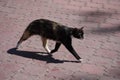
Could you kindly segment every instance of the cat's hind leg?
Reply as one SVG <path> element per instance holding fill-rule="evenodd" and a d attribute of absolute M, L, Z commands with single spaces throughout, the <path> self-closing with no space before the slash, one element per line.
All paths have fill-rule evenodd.
<path fill-rule="evenodd" d="M 48 53 L 52 52 L 51 51 L 48 47 L 48 39 L 44 37 L 41 37 L 43 44 L 43 46 Z"/>
<path fill-rule="evenodd" d="M 32 34 L 28 31 L 25 31 L 20 39 L 17 44 L 16 49 L 17 49 L 22 42 L 26 40 L 30 37 L 31 37 Z"/>

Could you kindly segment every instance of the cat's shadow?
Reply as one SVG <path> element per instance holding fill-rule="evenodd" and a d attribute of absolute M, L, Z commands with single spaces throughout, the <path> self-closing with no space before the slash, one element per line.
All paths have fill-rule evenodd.
<path fill-rule="evenodd" d="M 62 60 L 56 59 L 51 56 L 53 55 L 48 55 L 47 53 L 43 52 L 35 52 L 25 51 L 17 50 L 16 48 L 12 48 L 8 50 L 7 53 L 10 54 L 20 56 L 27 58 L 36 59 L 37 60 L 46 61 L 46 63 L 62 63 L 67 62 L 80 63 L 80 61 L 76 61 Z"/>

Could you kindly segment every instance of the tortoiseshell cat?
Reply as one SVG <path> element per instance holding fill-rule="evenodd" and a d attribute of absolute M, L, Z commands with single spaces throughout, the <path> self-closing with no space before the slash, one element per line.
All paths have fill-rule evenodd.
<path fill-rule="evenodd" d="M 60 45 L 63 44 L 72 54 L 77 60 L 81 60 L 81 59 L 74 49 L 73 50 L 72 43 L 72 38 L 71 38 L 72 36 L 79 39 L 83 39 L 84 38 L 83 34 L 84 35 L 83 27 L 79 29 L 77 28 L 71 28 L 60 24 L 53 21 L 52 21 L 45 19 L 37 19 L 39 20 L 35 20 L 29 24 L 29 25 L 24 32 L 21 38 L 18 42 L 16 48 L 18 48 L 18 47 L 22 42 L 26 40 L 33 35 L 40 35 L 43 43 L 43 46 L 47 52 L 51 54 L 55 52 L 59 49 Z M 56 44 L 54 49 L 52 50 L 49 49 L 47 44 L 48 40 L 49 39 L 56 41 Z"/>

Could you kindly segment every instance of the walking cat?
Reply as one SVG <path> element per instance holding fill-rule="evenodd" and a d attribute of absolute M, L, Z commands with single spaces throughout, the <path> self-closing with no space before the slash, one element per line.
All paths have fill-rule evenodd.
<path fill-rule="evenodd" d="M 30 23 L 24 32 L 22 36 L 18 42 L 16 48 L 18 48 L 21 43 L 26 40 L 33 35 L 40 35 L 41 37 L 42 43 L 43 41 L 43 46 L 48 53 L 51 54 L 55 52 L 59 49 L 60 45 L 63 44 L 72 54 L 77 60 L 79 60 L 82 58 L 80 57 L 79 56 L 73 48 L 72 45 L 72 36 L 79 39 L 83 39 L 84 38 L 84 34 L 83 27 L 79 29 L 80 28 L 72 28 L 65 26 L 53 21 L 45 19 L 37 19 L 39 20 L 34 20 L 34 21 Z M 48 39 L 50 39 L 56 41 L 56 44 L 54 49 L 52 50 L 49 49 L 47 43 L 48 45 Z"/>

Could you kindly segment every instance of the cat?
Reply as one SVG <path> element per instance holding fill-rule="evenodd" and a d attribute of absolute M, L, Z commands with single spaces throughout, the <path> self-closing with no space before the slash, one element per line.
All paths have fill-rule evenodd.
<path fill-rule="evenodd" d="M 83 28 L 85 27 L 77 28 L 71 28 L 58 23 L 47 19 L 37 19 L 30 23 L 24 32 L 22 36 L 18 42 L 16 48 L 17 49 L 22 42 L 26 40 L 33 35 L 40 35 L 41 37 L 42 43 L 43 41 L 43 46 L 48 53 L 51 54 L 57 51 L 58 51 L 59 48 L 62 43 L 72 54 L 77 60 L 82 60 L 82 59 L 76 52 L 72 46 L 72 36 L 79 39 L 84 39 L 84 33 Z M 48 45 L 48 39 L 50 39 L 56 41 L 55 48 L 52 50 L 49 49 L 47 43 Z"/>

